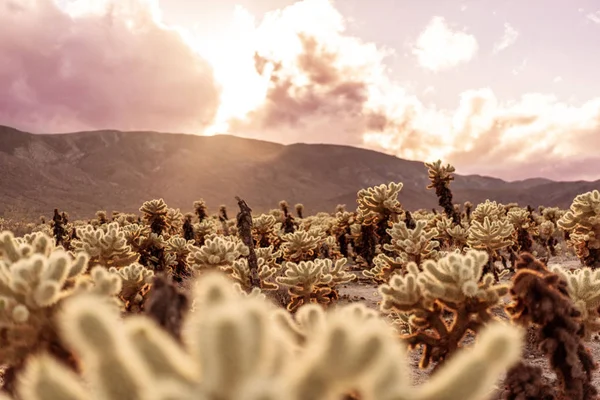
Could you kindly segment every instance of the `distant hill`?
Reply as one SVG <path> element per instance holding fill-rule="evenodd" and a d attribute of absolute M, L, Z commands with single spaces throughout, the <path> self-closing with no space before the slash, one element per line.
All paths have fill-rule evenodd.
<path fill-rule="evenodd" d="M 193 201 L 205 198 L 212 214 L 223 204 L 228 205 L 232 217 L 236 210 L 234 196 L 239 195 L 258 213 L 277 207 L 280 200 L 285 199 L 292 205 L 298 202 L 305 204 L 306 212 L 331 211 L 341 202 L 353 210 L 356 206 L 356 193 L 359 189 L 392 181 L 405 183 L 399 198 L 406 209 L 438 207 L 435 192 L 427 189 L 427 170 L 421 162 L 409 161 L 373 151 L 345 146 L 304 144 L 284 145 L 223 135 L 210 137 L 150 132 L 101 131 L 45 135 L 31 134 L 0 125 L 0 215 L 36 218 L 40 215 L 50 215 L 54 208 L 67 211 L 74 218 L 87 218 L 93 216 L 96 210 L 136 212 L 144 201 L 162 197 L 169 206 L 191 212 Z M 451 186 L 457 202 L 469 201 L 476 203 L 489 199 L 535 206 L 542 205 L 568 207 L 577 194 L 600 187 L 600 181 L 557 182 L 545 179 L 532 179 L 516 182 L 508 182 L 495 178 L 472 175 L 457 177 Z"/>

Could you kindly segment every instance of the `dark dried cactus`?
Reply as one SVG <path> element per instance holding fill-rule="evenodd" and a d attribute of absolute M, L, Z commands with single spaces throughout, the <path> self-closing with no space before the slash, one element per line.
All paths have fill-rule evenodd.
<path fill-rule="evenodd" d="M 240 210 L 237 216 L 237 223 L 238 233 L 242 241 L 249 249 L 249 253 L 247 258 L 250 271 L 250 288 L 259 288 L 261 282 L 258 273 L 258 262 L 255 250 L 255 245 L 252 236 L 252 227 L 253 221 L 251 213 L 251 209 L 244 200 L 236 196 L 236 198 Z"/>
<path fill-rule="evenodd" d="M 303 219 L 304 205 L 299 203 L 295 205 L 295 207 L 296 213 L 299 219 Z"/>
<path fill-rule="evenodd" d="M 405 216 L 404 221 L 406 225 L 407 229 L 415 229 L 416 227 L 416 222 L 412 217 L 411 213 L 407 210 L 405 212 Z"/>
<path fill-rule="evenodd" d="M 502 394 L 502 400 L 556 400 L 556 395 L 552 386 L 543 381 L 542 368 L 525 364 L 521 362 L 509 370 L 504 381 L 505 388 Z"/>
<path fill-rule="evenodd" d="M 145 302 L 144 307 L 145 314 L 149 316 L 154 320 L 177 340 L 181 342 L 181 329 L 184 317 L 188 310 L 190 303 L 186 295 L 180 291 L 177 287 L 167 276 L 161 274 L 155 276 L 152 287 Z"/>
<path fill-rule="evenodd" d="M 58 209 L 54 209 L 54 212 L 52 220 L 52 229 L 56 244 L 58 246 L 62 245 L 65 249 L 69 250 L 69 238 L 70 236 L 67 230 L 68 216 L 65 212 L 59 213 Z"/>
<path fill-rule="evenodd" d="M 375 232 L 375 227 L 372 225 L 367 225 L 361 224 L 361 231 L 356 243 L 355 244 L 355 252 L 365 261 L 368 266 L 372 266 L 376 253 L 377 238 Z"/>
<path fill-rule="evenodd" d="M 194 211 L 197 217 L 198 217 L 198 221 L 201 222 L 205 220 L 208 216 L 206 202 L 202 199 L 199 200 L 194 202 L 193 205 Z"/>
<path fill-rule="evenodd" d="M 583 326 L 579 321 L 580 314 L 567 294 L 566 283 L 557 275 L 549 271 L 546 266 L 537 260 L 530 253 L 522 253 L 516 265 L 517 272 L 513 278 L 513 286 L 510 292 L 513 298 L 513 303 L 506 308 L 513 321 L 524 326 L 534 325 L 538 330 L 537 342 L 540 348 L 548 357 L 551 368 L 555 371 L 562 394 L 564 399 L 579 400 L 589 400 L 596 399 L 597 391 L 592 382 L 592 371 L 597 368 L 589 351 L 583 344 Z"/>
<path fill-rule="evenodd" d="M 194 240 L 195 240 L 195 235 L 193 227 L 192 219 L 193 215 L 191 214 L 186 214 L 183 225 L 182 229 L 183 231 L 183 236 L 187 241 Z"/>

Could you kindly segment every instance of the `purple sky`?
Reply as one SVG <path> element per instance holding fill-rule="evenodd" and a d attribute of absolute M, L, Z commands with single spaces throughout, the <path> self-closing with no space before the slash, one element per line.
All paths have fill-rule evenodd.
<path fill-rule="evenodd" d="M 414 160 L 441 160 L 455 164 L 459 173 L 489 174 L 512 180 L 540 176 L 556 179 L 600 179 L 600 80 L 596 79 L 600 64 L 600 4 L 595 0 L 472 0 L 468 1 L 438 0 L 413 1 L 399 0 L 305 0 L 297 3 L 286 0 L 0 0 L 0 87 L 9 88 L 0 92 L 0 123 L 39 133 L 94 129 L 151 130 L 205 134 L 227 133 L 279 142 L 326 142 L 366 147 Z"/>

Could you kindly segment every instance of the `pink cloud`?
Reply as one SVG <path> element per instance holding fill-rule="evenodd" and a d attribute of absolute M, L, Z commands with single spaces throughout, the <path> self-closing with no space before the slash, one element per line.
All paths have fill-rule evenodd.
<path fill-rule="evenodd" d="M 162 26 L 149 7 L 140 2 L 105 3 L 104 9 L 72 16 L 57 7 L 52 0 L 30 0 L 26 1 L 0 0 L 0 88 L 0 120 L 2 124 L 39 132 L 60 132 L 78 130 L 112 128 L 130 130 L 189 131 L 200 132 L 213 121 L 219 102 L 219 91 L 214 82 L 210 65 L 189 47 L 178 32 Z"/>

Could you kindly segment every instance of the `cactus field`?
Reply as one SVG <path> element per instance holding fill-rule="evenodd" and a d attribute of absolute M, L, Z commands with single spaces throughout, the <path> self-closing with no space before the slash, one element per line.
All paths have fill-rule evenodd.
<path fill-rule="evenodd" d="M 600 191 L 596 190 L 577 195 L 568 209 L 489 202 L 456 204 L 452 197 L 453 166 L 437 162 L 424 164 L 440 205 L 433 209 L 407 210 L 402 203 L 403 182 L 390 182 L 359 190 L 355 202 L 307 216 L 302 204 L 290 205 L 283 199 L 267 213 L 255 213 L 243 198 L 236 197 L 237 209 L 208 204 L 200 198 L 187 210 L 173 209 L 160 198 L 141 203 L 138 213 L 99 210 L 92 219 L 71 220 L 67 210 L 57 210 L 35 222 L 0 219 L 0 272 L 2 400 L 165 399 L 243 400 L 298 399 L 412 400 L 489 399 L 596 399 L 600 381 L 597 365 L 600 357 Z"/>

